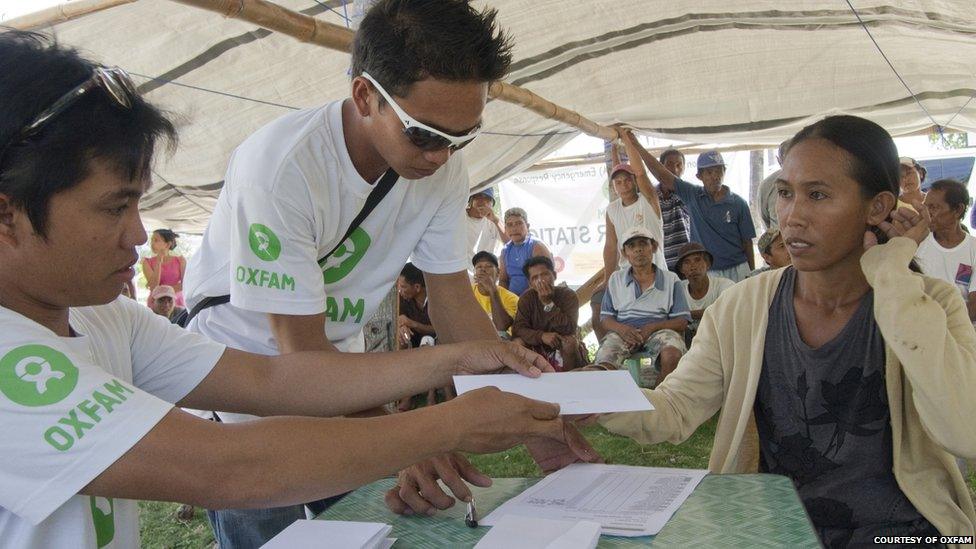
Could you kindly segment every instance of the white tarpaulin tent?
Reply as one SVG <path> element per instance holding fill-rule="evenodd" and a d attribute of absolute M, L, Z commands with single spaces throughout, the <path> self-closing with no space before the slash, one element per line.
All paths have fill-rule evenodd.
<path fill-rule="evenodd" d="M 649 1 L 480 0 L 499 9 L 499 20 L 515 39 L 515 62 L 507 80 L 603 124 L 624 121 L 653 135 L 695 143 L 775 145 L 813 119 L 829 113 L 850 113 L 872 118 L 897 136 L 941 126 L 976 132 L 976 32 L 976 0 L 852 1 L 863 27 L 845 1 Z M 217 196 L 230 152 L 252 131 L 292 108 L 310 107 L 348 94 L 348 56 L 208 12 L 164 0 L 141 0 L 53 26 L 52 30 L 61 42 L 79 47 L 105 63 L 121 66 L 132 73 L 149 99 L 179 116 L 182 143 L 174 156 L 159 163 L 155 187 L 142 204 L 148 222 L 186 231 L 202 230 Z M 486 134 L 465 150 L 474 186 L 485 186 L 520 172 L 574 137 L 578 131 L 510 104 L 494 101 L 485 109 Z M 279 0 L 282 6 L 341 25 L 351 8 L 339 0 Z M 868 29 L 895 68 L 894 72 L 867 33 Z"/>

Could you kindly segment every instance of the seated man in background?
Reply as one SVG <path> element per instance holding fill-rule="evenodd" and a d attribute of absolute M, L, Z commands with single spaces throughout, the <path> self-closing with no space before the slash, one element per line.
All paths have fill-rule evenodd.
<path fill-rule="evenodd" d="M 399 297 L 399 311 L 397 323 L 397 342 L 399 350 L 424 346 L 430 346 L 435 344 L 436 334 L 429 315 L 426 285 L 422 271 L 409 261 L 403 268 L 398 278 L 396 287 Z M 413 408 L 413 403 L 416 398 L 423 395 L 415 395 L 398 401 L 397 406 L 398 411 L 408 411 Z M 432 406 L 436 401 L 436 395 L 437 389 L 432 388 L 427 391 L 427 403 Z M 445 399 L 448 400 L 453 397 L 453 388 L 445 387 Z"/>
<path fill-rule="evenodd" d="M 625 232 L 622 238 L 622 250 L 631 265 L 629 269 L 616 271 L 610 278 L 604 298 L 601 319 L 608 332 L 597 353 L 595 364 L 606 369 L 618 369 L 633 353 L 645 351 L 660 371 L 655 383 L 660 384 L 668 374 L 675 369 L 681 357 L 687 349 L 682 335 L 691 317 L 685 293 L 677 276 L 672 272 L 658 268 L 654 263 L 654 254 L 658 245 L 650 232 L 644 227 L 636 226 Z"/>
<path fill-rule="evenodd" d="M 425 280 L 422 271 L 413 264 L 408 262 L 403 268 L 398 278 L 396 287 L 399 297 L 399 312 L 397 324 L 397 336 L 398 348 L 403 349 L 417 347 L 423 344 L 433 345 L 436 335 L 432 322 L 428 313 L 428 304 Z"/>
<path fill-rule="evenodd" d="M 475 297 L 482 309 L 487 313 L 500 337 L 508 339 L 512 338 L 510 330 L 518 307 L 519 297 L 507 289 L 498 285 L 499 272 L 498 259 L 493 253 L 482 251 L 474 255 L 472 259 L 472 264 L 474 268 L 474 282 L 472 289 Z"/>
<path fill-rule="evenodd" d="M 792 264 L 792 260 L 787 249 L 784 241 L 778 228 L 772 228 L 766 230 L 759 239 L 757 245 L 761 255 L 767 265 L 753 271 L 747 276 L 751 277 L 769 270 L 782 268 Z"/>
<path fill-rule="evenodd" d="M 692 319 L 685 334 L 685 339 L 689 344 L 695 333 L 706 308 L 716 301 L 721 293 L 735 284 L 732 280 L 709 273 L 712 263 L 712 254 L 705 249 L 701 244 L 694 242 L 685 245 L 681 252 L 677 263 L 678 275 L 682 280 L 681 284 L 686 296 Z"/>
<path fill-rule="evenodd" d="M 185 310 L 183 307 L 175 307 L 176 293 L 172 286 L 165 285 L 158 285 L 151 293 L 151 309 L 158 315 L 162 316 L 174 324 L 178 324 L 178 320 L 182 317 Z"/>
<path fill-rule="evenodd" d="M 523 268 L 529 281 L 529 289 L 519 298 L 518 311 L 511 331 L 515 341 L 546 357 L 557 371 L 571 370 L 586 364 L 588 354 L 579 337 L 578 321 L 579 303 L 576 292 L 566 286 L 555 286 L 556 273 L 553 262 L 549 257 L 539 256 L 527 260 Z"/>

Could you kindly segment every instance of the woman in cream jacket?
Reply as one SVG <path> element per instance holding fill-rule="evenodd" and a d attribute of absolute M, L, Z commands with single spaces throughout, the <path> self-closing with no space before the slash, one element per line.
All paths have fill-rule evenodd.
<path fill-rule="evenodd" d="M 764 273 L 732 287 L 705 313 L 694 344 L 662 386 L 645 392 L 655 411 L 606 415 L 598 420 L 609 430 L 644 443 L 681 442 L 721 409 L 709 465 L 713 473 L 772 472 L 791 476 L 825 546 L 870 543 L 875 535 L 973 535 L 976 518 L 970 494 L 952 456 L 976 459 L 976 335 L 958 291 L 951 284 L 913 272 L 910 268 L 918 244 L 928 235 L 926 209 L 895 211 L 899 179 L 897 151 L 888 133 L 872 122 L 851 116 L 833 116 L 804 129 L 791 142 L 777 186 L 780 227 L 795 266 Z M 818 353 L 837 345 L 849 345 L 827 362 Z M 851 374 L 831 378 L 831 371 Z"/>

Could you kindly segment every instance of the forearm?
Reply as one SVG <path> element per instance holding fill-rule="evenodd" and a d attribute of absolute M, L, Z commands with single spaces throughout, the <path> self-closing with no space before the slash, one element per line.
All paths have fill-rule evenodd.
<path fill-rule="evenodd" d="M 513 326 L 512 333 L 513 337 L 521 338 L 526 344 L 533 346 L 537 346 L 542 344 L 542 336 L 545 332 L 542 330 L 538 330 L 530 328 L 526 325 L 516 322 Z"/>
<path fill-rule="evenodd" d="M 625 140 L 625 144 L 628 152 L 629 162 L 637 174 L 636 181 L 641 194 L 650 204 L 659 217 L 661 216 L 661 209 L 657 194 L 651 182 L 646 173 L 640 152 L 644 150 L 643 146 L 635 138 Z"/>
<path fill-rule="evenodd" d="M 603 315 L 601 313 L 600 320 L 603 326 L 607 331 L 611 331 L 619 333 L 626 330 L 629 326 L 621 323 L 611 316 Z"/>
<path fill-rule="evenodd" d="M 513 319 L 504 307 L 499 292 L 494 292 L 491 296 L 491 305 L 492 309 L 491 316 L 492 323 L 497 331 L 505 331 L 509 329 L 513 323 Z"/>
<path fill-rule="evenodd" d="M 604 282 L 608 281 L 613 272 L 615 272 L 618 266 L 618 258 L 616 246 L 616 238 L 611 245 L 609 238 L 604 247 L 603 253 L 604 271 Z M 607 229 L 609 234 L 610 230 L 612 230 L 612 226 L 608 226 Z"/>
<path fill-rule="evenodd" d="M 81 493 L 97 496 L 184 502 L 210 508 L 264 508 L 302 503 L 349 491 L 417 462 L 457 448 L 459 436 L 443 406 L 437 406 L 401 414 L 369 419 L 278 417 L 233 424 L 221 424 L 190 417 L 180 410 L 173 410 L 138 444 L 85 488 Z M 172 444 L 176 439 L 187 444 Z M 192 460 L 193 467 L 184 466 Z"/>
<path fill-rule="evenodd" d="M 178 405 L 198 409 L 212 409 L 263 416 L 292 415 L 330 417 L 348 414 L 380 406 L 407 396 L 450 384 L 462 355 L 460 347 L 453 345 L 440 345 L 386 353 L 343 353 L 331 351 L 301 352 L 269 357 L 228 349 L 210 375 Z"/>
<path fill-rule="evenodd" d="M 668 192 L 675 192 L 675 176 L 648 151 L 642 147 L 638 147 L 637 150 L 640 157 L 648 169 L 654 177 Z"/>
<path fill-rule="evenodd" d="M 427 284 L 430 303 L 429 312 L 433 325 L 437 332 L 439 342 L 448 343 L 477 340 L 499 340 L 494 326 L 475 299 L 466 272 L 443 275 L 428 275 Z"/>
<path fill-rule="evenodd" d="M 682 318 L 677 318 L 651 323 L 643 326 L 640 331 L 642 335 L 645 339 L 649 337 L 654 333 L 661 330 L 672 330 L 681 333 L 686 329 L 688 321 Z"/>
<path fill-rule="evenodd" d="M 433 326 L 414 321 L 412 321 L 408 326 L 415 332 L 422 335 L 434 335 L 436 332 Z"/>
<path fill-rule="evenodd" d="M 287 354 L 304 351 L 324 351 L 339 352 L 327 337 L 325 330 L 325 314 L 311 315 L 296 315 L 268 314 L 269 325 L 273 334 L 280 354 Z"/>
<path fill-rule="evenodd" d="M 752 239 L 748 240 L 743 240 L 743 250 L 746 256 L 748 264 L 749 264 L 750 270 L 755 270 L 755 264 L 754 249 L 752 243 Z"/>
<path fill-rule="evenodd" d="M 565 311 L 557 305 L 548 315 L 547 320 L 548 329 L 561 335 L 575 335 L 578 328 L 578 310 Z"/>
<path fill-rule="evenodd" d="M 972 292 L 968 295 L 967 304 L 967 310 L 970 320 L 976 322 L 976 292 Z"/>
<path fill-rule="evenodd" d="M 508 242 L 509 238 L 502 225 L 497 219 L 492 219 L 493 222 L 498 232 L 499 237 L 503 244 Z"/>

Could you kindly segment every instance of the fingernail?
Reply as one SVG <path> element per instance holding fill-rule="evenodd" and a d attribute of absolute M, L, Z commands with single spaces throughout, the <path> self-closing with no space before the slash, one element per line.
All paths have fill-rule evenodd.
<path fill-rule="evenodd" d="M 533 366 L 529 368 L 530 373 L 531 373 L 535 375 L 541 375 L 541 373 L 542 373 L 540 369 L 534 366 Z"/>

